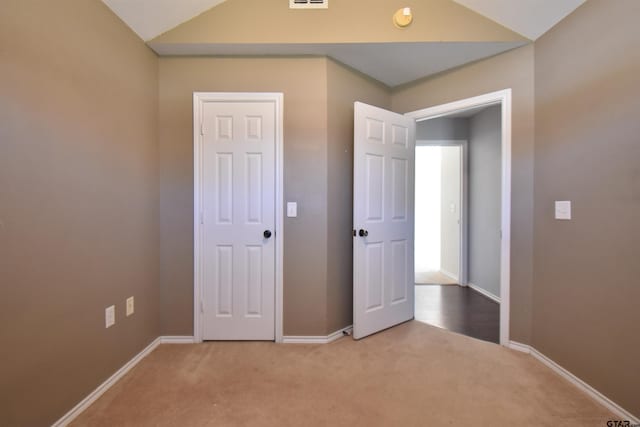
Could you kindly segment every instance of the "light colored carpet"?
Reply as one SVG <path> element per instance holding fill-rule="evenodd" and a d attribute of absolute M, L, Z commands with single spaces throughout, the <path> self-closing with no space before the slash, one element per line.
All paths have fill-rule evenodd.
<path fill-rule="evenodd" d="M 573 386 L 528 355 L 412 321 L 359 341 L 346 337 L 327 345 L 288 345 L 260 342 L 224 342 L 195 345 L 161 345 L 76 420 L 73 426 L 520 426 L 605 426 L 612 415 Z"/>
<path fill-rule="evenodd" d="M 448 285 L 457 284 L 456 280 L 445 274 L 440 271 L 429 271 L 425 272 L 415 272 L 415 284 L 429 284 Z"/>

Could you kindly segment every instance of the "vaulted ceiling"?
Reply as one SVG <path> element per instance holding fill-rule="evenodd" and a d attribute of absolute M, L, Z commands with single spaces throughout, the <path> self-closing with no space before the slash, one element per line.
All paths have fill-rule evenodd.
<path fill-rule="evenodd" d="M 218 5 L 227 0 L 103 0 L 125 23 L 146 42 L 173 28 Z"/>
<path fill-rule="evenodd" d="M 486 17 L 532 40 L 536 40 L 585 2 L 587 0 L 453 0 L 465 6 Z"/>
<path fill-rule="evenodd" d="M 539 37 L 582 4 L 586 0 L 420 0 L 361 2 L 354 0 L 329 0 L 329 10 L 324 13 L 290 15 L 287 0 L 103 0 L 116 14 L 160 55 L 326 55 L 346 64 L 391 87 L 399 85 L 521 46 Z M 396 6 L 412 6 L 417 20 L 409 31 L 394 29 L 390 22 L 389 6 L 395 10 Z M 273 25 L 256 25 L 257 22 L 273 22 Z"/>

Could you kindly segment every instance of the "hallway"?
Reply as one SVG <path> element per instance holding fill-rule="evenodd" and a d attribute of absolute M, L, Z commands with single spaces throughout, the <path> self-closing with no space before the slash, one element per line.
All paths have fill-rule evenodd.
<path fill-rule="evenodd" d="M 500 305 L 469 288 L 455 285 L 423 285 L 417 284 L 415 288 L 415 320 L 485 341 L 499 343 L 499 319 Z"/>

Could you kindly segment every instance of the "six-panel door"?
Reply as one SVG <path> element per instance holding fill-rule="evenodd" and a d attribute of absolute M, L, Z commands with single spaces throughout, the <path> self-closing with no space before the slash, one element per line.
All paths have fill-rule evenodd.
<path fill-rule="evenodd" d="M 204 340 L 273 340 L 275 336 L 275 160 L 275 108 L 272 102 L 206 102 L 203 109 L 202 224 L 204 230 L 203 249 L 203 302 L 202 331 Z"/>
<path fill-rule="evenodd" d="M 354 238 L 354 338 L 358 339 L 413 318 L 414 312 L 414 263 L 413 259 L 415 123 L 413 119 L 382 109 L 357 102 L 355 106 L 354 129 L 354 227 L 356 231 Z"/>

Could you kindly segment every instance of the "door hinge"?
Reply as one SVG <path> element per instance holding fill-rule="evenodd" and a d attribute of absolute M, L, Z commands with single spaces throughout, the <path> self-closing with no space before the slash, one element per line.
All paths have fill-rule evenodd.
<path fill-rule="evenodd" d="M 202 210 L 200 213 L 200 224 L 203 225 L 204 225 L 204 213 Z"/>
<path fill-rule="evenodd" d="M 203 137 L 205 135 L 204 122 L 201 122 L 200 127 L 200 132 Z"/>
<path fill-rule="evenodd" d="M 356 229 L 353 229 L 353 237 L 356 237 L 357 235 Z"/>
<path fill-rule="evenodd" d="M 200 311 L 203 315 L 205 311 L 204 308 L 204 303 L 202 299 L 200 301 Z"/>

